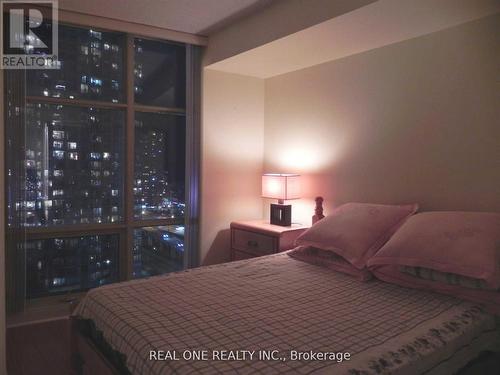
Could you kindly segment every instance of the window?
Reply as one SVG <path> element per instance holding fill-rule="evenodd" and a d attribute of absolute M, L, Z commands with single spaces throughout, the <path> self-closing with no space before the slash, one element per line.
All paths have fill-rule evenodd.
<path fill-rule="evenodd" d="M 90 29 L 71 27 L 61 25 L 59 32 L 59 52 L 60 70 L 27 70 L 28 79 L 27 94 L 33 96 L 74 99 L 81 99 L 105 101 L 117 103 L 126 101 L 125 93 L 123 89 L 125 60 L 125 36 L 119 33 L 103 32 Z"/>
<path fill-rule="evenodd" d="M 123 220 L 124 160 L 123 147 L 124 143 L 125 115 L 124 110 L 114 110 L 91 107 L 34 103 L 26 103 L 26 123 L 27 131 L 25 136 L 26 152 L 26 199 L 35 202 L 35 210 L 23 206 L 24 226 L 50 226 L 64 224 L 106 223 Z M 62 199 L 61 206 L 47 206 L 46 204 L 56 197 Z M 100 156 L 105 153 L 112 155 L 105 159 Z M 112 213 L 112 207 L 117 207 L 118 211 Z M 114 195 L 113 191 L 122 192 Z"/>
<path fill-rule="evenodd" d="M 162 274 L 171 271 L 182 270 L 184 257 L 184 226 L 180 225 L 170 225 L 158 227 L 145 227 L 134 230 L 133 267 L 133 277 L 137 278 Z"/>
<path fill-rule="evenodd" d="M 135 157 L 134 180 L 134 217 L 142 220 L 153 219 L 169 219 L 184 218 L 184 199 L 185 149 L 185 120 L 183 115 L 161 114 L 153 113 L 135 112 Z"/>
<path fill-rule="evenodd" d="M 27 262 L 27 298 L 34 298 L 56 293 L 65 293 L 95 287 L 119 280 L 118 265 L 118 251 L 119 235 L 93 235 L 90 236 L 54 238 L 26 241 L 25 247 Z"/>
<path fill-rule="evenodd" d="M 185 74 L 186 76 L 185 50 L 183 46 L 177 45 L 166 45 L 161 42 L 142 39 L 134 39 L 135 58 L 134 79 L 134 96 L 137 103 L 154 106 L 158 106 L 172 108 L 185 108 L 186 89 Z"/>
<path fill-rule="evenodd" d="M 161 274 L 182 269 L 187 265 L 184 238 L 186 207 L 186 46 L 182 44 L 137 38 L 124 34 L 87 28 L 59 25 L 60 70 L 31 70 L 6 74 L 5 100 L 8 214 L 7 227 L 10 244 L 9 264 L 15 264 L 20 273 L 11 278 L 9 290 L 19 299 L 28 299 L 84 290 L 116 281 Z"/>

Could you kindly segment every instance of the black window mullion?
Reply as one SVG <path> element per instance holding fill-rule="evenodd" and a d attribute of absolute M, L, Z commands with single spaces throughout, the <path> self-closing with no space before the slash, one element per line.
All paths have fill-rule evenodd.
<path fill-rule="evenodd" d="M 134 200 L 133 191 L 134 169 L 134 143 L 135 139 L 134 118 L 134 38 L 130 35 L 126 35 L 126 101 L 127 105 L 126 128 L 126 146 L 125 202 L 125 222 L 127 226 L 124 236 L 124 241 L 123 253 L 124 263 L 122 263 L 124 268 L 123 272 L 126 276 L 126 280 L 132 278 L 132 271 L 133 233 L 133 204 Z"/>

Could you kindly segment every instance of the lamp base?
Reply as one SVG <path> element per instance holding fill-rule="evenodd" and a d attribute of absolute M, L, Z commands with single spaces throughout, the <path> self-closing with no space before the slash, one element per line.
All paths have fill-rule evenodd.
<path fill-rule="evenodd" d="M 291 205 L 275 204 L 270 204 L 270 223 L 274 225 L 285 226 L 291 226 Z"/>

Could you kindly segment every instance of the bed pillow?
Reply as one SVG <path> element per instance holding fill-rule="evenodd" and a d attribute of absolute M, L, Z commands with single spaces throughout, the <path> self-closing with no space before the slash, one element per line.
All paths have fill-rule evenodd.
<path fill-rule="evenodd" d="M 371 273 L 366 269 L 360 270 L 356 268 L 350 263 L 342 257 L 328 250 L 324 250 L 313 247 L 302 246 L 288 252 L 289 256 L 295 259 L 319 266 L 328 268 L 340 272 L 348 274 L 357 278 L 362 281 L 369 281 L 372 277 Z"/>
<path fill-rule="evenodd" d="M 368 267 L 377 278 L 408 287 L 427 289 L 457 296 L 462 298 L 484 303 L 496 312 L 500 312 L 500 247 L 500 213 L 464 212 L 427 212 L 414 215 L 408 219 L 384 246 L 368 262 Z M 462 278 L 462 282 L 456 283 L 446 279 L 446 274 L 457 275 Z M 417 267 L 428 271 L 423 271 L 426 276 L 411 274 L 416 272 Z M 476 283 L 479 287 L 470 287 L 469 282 Z"/>
<path fill-rule="evenodd" d="M 448 272 L 443 272 L 423 267 L 404 266 L 400 267 L 400 272 L 405 273 L 417 278 L 425 280 L 429 280 L 463 287 L 482 290 L 498 290 L 488 286 L 484 280 L 479 279 L 470 277 Z"/>
<path fill-rule="evenodd" d="M 366 267 L 366 261 L 376 253 L 404 221 L 418 209 L 417 204 L 401 205 L 389 205 L 358 203 L 347 203 L 337 208 L 328 216 L 319 221 L 299 236 L 296 241 L 296 245 L 309 246 L 325 250 L 330 250 L 348 261 L 355 267 L 361 270 Z"/>

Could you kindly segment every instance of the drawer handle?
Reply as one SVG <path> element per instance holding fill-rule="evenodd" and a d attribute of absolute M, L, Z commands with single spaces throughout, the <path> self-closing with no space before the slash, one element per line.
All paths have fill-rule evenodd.
<path fill-rule="evenodd" d="M 250 247 L 258 247 L 258 242 L 253 240 L 248 240 L 247 245 Z"/>

